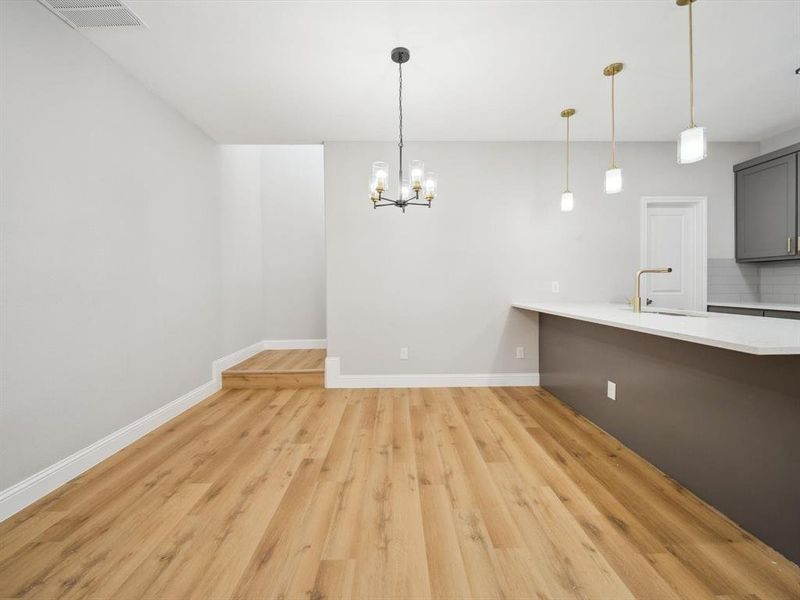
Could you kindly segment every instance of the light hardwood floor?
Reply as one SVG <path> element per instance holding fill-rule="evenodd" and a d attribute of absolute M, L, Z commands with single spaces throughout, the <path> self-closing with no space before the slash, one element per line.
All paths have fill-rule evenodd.
<path fill-rule="evenodd" d="M 297 388 L 322 388 L 324 384 L 324 365 L 326 354 L 325 349 L 303 349 L 301 350 L 269 350 L 263 351 L 230 368 L 222 373 L 222 387 L 232 389 Z"/>
<path fill-rule="evenodd" d="M 63 598 L 293 598 L 314 600 L 338 598 L 645 598 L 800 598 L 800 569 L 743 531 L 546 392 L 536 388 L 473 388 L 467 389 L 329 390 L 224 390 L 0 525 L 0 597 Z"/>

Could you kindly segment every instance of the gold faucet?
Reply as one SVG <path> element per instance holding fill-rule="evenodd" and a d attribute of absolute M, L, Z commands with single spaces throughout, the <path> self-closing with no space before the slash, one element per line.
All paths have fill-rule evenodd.
<path fill-rule="evenodd" d="M 672 267 L 664 267 L 666 268 L 646 269 L 641 269 L 637 272 L 635 282 L 635 294 L 632 305 L 633 307 L 633 312 L 637 313 L 641 313 L 641 304 L 640 289 L 641 275 L 645 273 L 668 273 L 672 272 Z"/>

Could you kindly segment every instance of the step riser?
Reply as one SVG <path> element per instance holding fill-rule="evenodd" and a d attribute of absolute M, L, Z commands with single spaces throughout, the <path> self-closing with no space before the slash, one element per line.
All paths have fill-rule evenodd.
<path fill-rule="evenodd" d="M 286 388 L 324 388 L 324 372 L 303 373 L 266 373 L 232 374 L 222 373 L 222 388 L 227 389 L 263 389 Z"/>

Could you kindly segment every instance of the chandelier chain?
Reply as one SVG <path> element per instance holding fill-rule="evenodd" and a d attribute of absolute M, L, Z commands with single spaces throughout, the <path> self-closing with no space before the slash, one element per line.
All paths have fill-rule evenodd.
<path fill-rule="evenodd" d="M 403 118 L 402 95 L 403 80 L 402 77 L 402 63 L 398 63 L 399 73 L 399 145 L 399 157 L 400 161 L 399 170 L 399 185 L 402 186 L 403 174 Z"/>

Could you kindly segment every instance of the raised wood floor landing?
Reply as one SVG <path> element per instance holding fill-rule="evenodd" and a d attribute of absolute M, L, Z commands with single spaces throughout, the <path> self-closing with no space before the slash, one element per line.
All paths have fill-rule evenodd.
<path fill-rule="evenodd" d="M 265 350 L 245 360 L 222 373 L 222 383 L 224 388 L 231 389 L 305 388 L 322 388 L 324 384 L 324 366 L 326 354 L 325 349 L 293 349 L 291 350 Z"/>
<path fill-rule="evenodd" d="M 534 388 L 327 390 L 306 388 L 277 390 L 225 389 L 0 525 L 0 597 L 53 598 L 289 598 L 306 599 L 363 598 L 591 598 L 800 598 L 800 569 L 760 543 L 544 391 Z"/>

